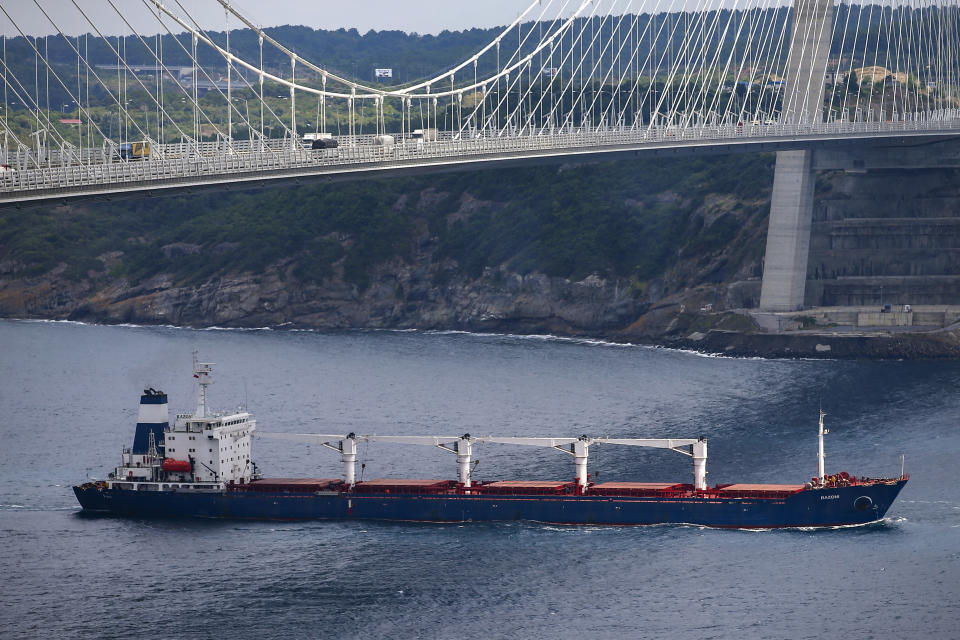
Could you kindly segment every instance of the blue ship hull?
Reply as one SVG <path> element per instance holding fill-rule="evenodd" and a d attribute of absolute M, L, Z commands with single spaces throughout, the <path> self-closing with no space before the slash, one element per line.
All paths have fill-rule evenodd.
<path fill-rule="evenodd" d="M 801 491 L 782 499 L 712 497 L 630 497 L 610 496 L 398 494 L 338 492 L 307 493 L 227 491 L 141 491 L 109 489 L 90 484 L 74 487 L 75 494 L 85 511 L 139 516 L 186 517 L 275 520 L 322 519 L 445 522 L 528 520 L 536 522 L 578 525 L 646 525 L 678 523 L 730 528 L 766 528 L 834 526 L 864 524 L 882 519 L 906 482 L 904 478 L 894 483 Z"/>

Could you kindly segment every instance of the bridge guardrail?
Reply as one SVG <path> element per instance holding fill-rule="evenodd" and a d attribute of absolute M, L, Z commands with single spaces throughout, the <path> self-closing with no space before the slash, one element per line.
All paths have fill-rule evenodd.
<path fill-rule="evenodd" d="M 470 138 L 445 137 L 428 142 L 401 139 L 392 146 L 376 146 L 365 136 L 355 136 L 335 150 L 312 150 L 292 146 L 289 139 L 235 141 L 231 146 L 218 142 L 160 145 L 156 157 L 133 161 L 91 163 L 73 162 L 84 155 L 60 157 L 60 166 L 54 165 L 52 151 L 45 159 L 46 166 L 31 169 L 9 170 L 0 175 L 0 202 L 5 196 L 100 191 L 112 184 L 160 186 L 205 179 L 215 183 L 217 177 L 257 176 L 280 172 L 342 166 L 347 168 L 358 165 L 388 168 L 407 165 L 420 160 L 437 160 L 536 152 L 667 144 L 673 142 L 765 139 L 771 140 L 813 136 L 826 138 L 875 133 L 960 131 L 960 111 L 951 110 L 930 114 L 913 114 L 893 122 L 836 122 L 809 124 L 760 124 L 746 123 L 679 127 L 665 126 L 638 128 L 523 129 L 519 133 L 492 135 L 488 133 Z M 104 158 L 103 154 L 87 153 L 88 158 Z"/>

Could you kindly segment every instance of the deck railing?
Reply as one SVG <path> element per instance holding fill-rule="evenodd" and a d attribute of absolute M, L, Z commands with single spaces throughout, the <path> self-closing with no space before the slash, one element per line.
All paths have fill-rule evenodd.
<path fill-rule="evenodd" d="M 338 149 L 316 150 L 291 146 L 287 140 L 220 142 L 216 143 L 157 145 L 151 157 L 139 160 L 116 160 L 108 153 L 52 153 L 38 155 L 32 149 L 12 154 L 10 168 L 0 173 L 0 202 L 31 197 L 70 196 L 94 192 L 122 191 L 189 184 L 226 182 L 283 176 L 388 169 L 422 165 L 452 164 L 480 159 L 493 161 L 515 157 L 637 149 L 648 147 L 674 147 L 829 139 L 884 137 L 960 132 L 960 110 L 949 110 L 919 118 L 905 118 L 891 122 L 829 122 L 803 125 L 746 123 L 676 127 L 665 126 L 605 128 L 527 129 L 520 133 L 487 132 L 468 138 L 447 136 L 435 141 L 399 140 L 393 145 L 375 145 L 372 136 L 343 139 Z"/>

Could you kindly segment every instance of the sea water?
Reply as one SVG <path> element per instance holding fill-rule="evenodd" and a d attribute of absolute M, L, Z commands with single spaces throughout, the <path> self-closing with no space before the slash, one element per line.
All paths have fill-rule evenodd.
<path fill-rule="evenodd" d="M 232 331 L 1 321 L 0 343 L 0 638 L 686 638 L 958 638 L 960 630 L 960 362 L 784 361 L 720 358 L 663 349 L 554 338 L 452 333 L 386 332 Z M 901 455 L 912 478 L 881 524 L 829 530 L 729 531 L 687 526 L 568 527 L 519 522 L 465 525 L 361 522 L 246 522 L 82 516 L 70 486 L 106 475 L 132 441 L 139 394 L 149 386 L 169 393 L 171 414 L 196 407 L 191 351 L 216 364 L 208 404 L 227 410 L 248 406 L 262 431 L 444 435 L 708 437 L 708 482 L 802 483 L 816 473 L 818 410 L 827 411 L 827 471 L 891 477 L 901 472 Z M 607 446 L 591 448 L 590 472 L 603 480 L 692 482 L 692 461 L 676 452 Z M 475 479 L 571 479 L 574 459 L 558 451 L 490 444 L 475 447 Z M 362 444 L 359 457 L 364 477 L 455 478 L 455 456 L 430 447 Z M 341 468 L 335 452 L 309 444 L 257 439 L 252 456 L 266 476 L 337 477 Z"/>

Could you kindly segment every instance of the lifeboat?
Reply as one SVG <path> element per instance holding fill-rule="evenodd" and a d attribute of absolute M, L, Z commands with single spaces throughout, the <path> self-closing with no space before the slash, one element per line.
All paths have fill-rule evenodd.
<path fill-rule="evenodd" d="M 193 467 L 189 461 L 170 459 L 169 458 L 164 460 L 161 467 L 164 472 L 183 472 L 190 473 Z"/>

